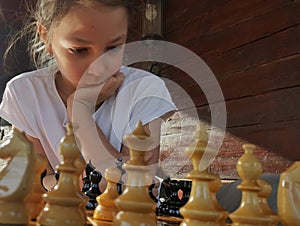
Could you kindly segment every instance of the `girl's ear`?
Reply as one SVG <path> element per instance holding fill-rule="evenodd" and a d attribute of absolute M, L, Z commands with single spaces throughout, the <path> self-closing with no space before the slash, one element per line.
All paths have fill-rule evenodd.
<path fill-rule="evenodd" d="M 50 43 L 49 45 L 48 38 L 48 31 L 46 27 L 44 26 L 39 22 L 37 22 L 37 30 L 42 41 L 46 47 L 46 48 L 50 55 L 54 54 L 53 53 L 52 48 Z"/>

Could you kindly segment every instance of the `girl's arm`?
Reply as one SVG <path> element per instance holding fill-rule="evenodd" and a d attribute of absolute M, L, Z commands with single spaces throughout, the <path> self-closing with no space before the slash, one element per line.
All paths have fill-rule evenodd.
<path fill-rule="evenodd" d="M 83 104 L 74 102 L 72 106 L 76 108 L 76 114 L 72 115 L 74 116 L 72 121 L 76 126 L 75 133 L 78 138 L 81 145 L 81 149 L 86 160 L 87 161 L 91 160 L 92 163 L 99 171 L 104 172 L 106 168 L 114 166 L 117 158 L 121 157 L 125 159 L 125 162 L 129 157 L 129 148 L 123 145 L 121 152 L 115 149 L 103 133 L 101 129 L 95 122 L 92 116 L 90 109 Z M 145 130 L 150 133 L 151 133 L 155 140 L 155 145 L 148 152 L 145 159 L 149 166 L 150 165 L 158 163 L 159 157 L 159 153 L 160 147 L 159 147 L 161 119 L 155 119 L 151 123 L 144 125 Z"/>
<path fill-rule="evenodd" d="M 27 134 L 26 133 L 26 137 L 32 142 L 35 154 L 36 153 L 38 153 L 42 155 L 47 159 L 48 163 L 46 168 L 47 172 L 47 174 L 45 178 L 43 180 L 43 184 L 48 190 L 52 189 L 55 184 L 56 184 L 56 180 L 54 176 L 54 171 L 51 166 L 43 148 L 39 140 L 39 139 L 33 137 Z"/>

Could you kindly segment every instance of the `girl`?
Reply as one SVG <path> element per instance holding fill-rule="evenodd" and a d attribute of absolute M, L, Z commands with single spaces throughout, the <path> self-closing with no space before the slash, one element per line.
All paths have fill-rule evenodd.
<path fill-rule="evenodd" d="M 76 134 L 80 141 L 82 151 L 86 161 L 90 160 L 97 169 L 104 172 L 105 168 L 115 165 L 115 158 L 128 156 L 128 148 L 122 144 L 122 138 L 135 127 L 138 121 L 142 121 L 145 129 L 158 137 L 160 133 L 160 118 L 168 117 L 176 109 L 163 81 L 150 73 L 137 69 L 121 66 L 121 58 L 126 40 L 129 17 L 133 11 L 130 1 L 122 0 L 37 0 L 33 26 L 25 26 L 26 29 L 33 28 L 34 42 L 31 42 L 33 59 L 40 68 L 34 71 L 24 73 L 12 79 L 7 85 L 0 108 L 0 116 L 12 124 L 16 128 L 23 130 L 33 143 L 35 151 L 46 155 L 49 162 L 48 172 L 52 172 L 55 167 L 61 161 L 59 153 L 59 140 L 66 134 L 65 123 L 70 122 L 77 124 Z M 150 164 L 158 163 L 159 154 L 159 141 L 148 153 L 146 161 Z M 55 62 L 54 66 L 48 62 Z"/>

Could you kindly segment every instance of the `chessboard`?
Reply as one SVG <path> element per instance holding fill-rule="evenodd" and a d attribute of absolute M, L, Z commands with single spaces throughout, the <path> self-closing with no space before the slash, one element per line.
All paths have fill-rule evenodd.
<path fill-rule="evenodd" d="M 182 222 L 182 218 L 180 218 L 169 216 L 157 216 L 157 226 L 178 226 Z M 93 211 L 89 210 L 87 210 L 87 221 L 85 226 L 110 226 L 114 224 L 110 221 L 104 221 L 93 219 Z M 37 222 L 33 220 L 31 220 L 28 225 L 29 226 L 38 226 Z M 19 224 L 18 226 L 20 226 Z M 0 225 L 1 226 L 1 223 Z"/>
<path fill-rule="evenodd" d="M 241 179 L 241 183 L 237 187 L 242 193 L 240 205 L 234 212 L 228 212 L 218 202 L 216 194 L 222 185 L 222 182 L 218 175 L 210 173 L 207 168 L 200 170 L 200 162 L 204 152 L 216 151 L 208 146 L 209 135 L 206 124 L 200 123 L 197 127 L 194 136 L 196 141 L 186 148 L 185 153 L 191 159 L 194 168 L 184 180 L 169 179 L 161 184 L 161 191 L 167 194 L 164 199 L 159 199 L 159 206 L 151 191 L 153 180 L 151 173 L 151 167 L 145 161 L 146 151 L 151 144 L 151 138 L 139 123 L 132 133 L 123 138 L 130 150 L 130 159 L 126 162 L 117 164 L 106 169 L 103 175 L 107 183 L 105 191 L 101 193 L 98 185 L 102 177 L 101 173 L 83 159 L 74 134 L 72 125 L 68 123 L 66 136 L 61 139 L 60 150 L 63 161 L 57 166 L 56 185 L 50 190 L 46 191 L 41 181 L 47 162 L 46 158 L 34 152 L 32 144 L 20 130 L 13 130 L 12 136 L 0 145 L 0 157 L 1 161 L 0 178 L 0 225 L 12 226 L 16 225 L 43 226 L 101 226 L 110 225 L 119 226 L 126 225 L 131 226 L 154 225 L 195 225 L 230 226 L 249 225 L 274 226 L 280 222 L 284 225 L 300 226 L 300 193 L 298 189 L 300 174 L 300 162 L 296 162 L 281 175 L 278 190 L 278 213 L 274 213 L 268 205 L 267 200 L 272 188 L 266 181 L 260 178 L 263 171 L 262 166 L 254 154 L 255 144 L 243 144 L 244 153 L 237 162 L 237 171 Z M 125 185 L 122 179 L 123 173 L 127 174 Z M 80 185 L 80 180 L 84 181 L 83 186 Z M 166 185 L 167 190 L 162 189 Z"/>

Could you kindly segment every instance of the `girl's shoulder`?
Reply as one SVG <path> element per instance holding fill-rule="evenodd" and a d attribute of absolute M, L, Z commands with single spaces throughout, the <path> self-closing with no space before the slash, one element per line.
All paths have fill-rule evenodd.
<path fill-rule="evenodd" d="M 126 66 L 122 66 L 120 70 L 125 76 L 125 79 L 123 83 L 125 85 L 131 83 L 131 82 L 140 80 L 141 81 L 145 79 L 150 80 L 155 83 L 156 82 L 162 82 L 162 80 L 157 76 L 149 72 L 142 69 Z"/>
<path fill-rule="evenodd" d="M 149 72 L 142 69 L 137 68 L 128 66 L 122 66 L 120 70 L 120 71 L 126 75 L 137 76 L 155 76 L 155 75 Z"/>
<path fill-rule="evenodd" d="M 49 80 L 54 80 L 54 78 L 55 72 L 50 68 L 44 68 L 42 69 L 41 69 L 25 72 L 21 74 L 17 75 L 10 80 L 7 85 L 10 86 L 22 86 L 30 84 L 37 84 L 35 85 L 49 83 Z"/>

